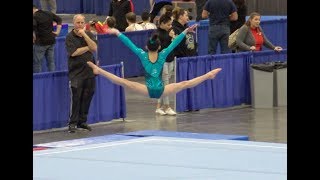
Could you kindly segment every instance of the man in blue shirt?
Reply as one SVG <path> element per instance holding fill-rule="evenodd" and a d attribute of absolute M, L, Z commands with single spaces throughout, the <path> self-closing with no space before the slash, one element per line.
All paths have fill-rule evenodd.
<path fill-rule="evenodd" d="M 231 49 L 229 49 L 228 45 L 228 41 L 230 33 L 230 21 L 234 21 L 238 19 L 237 9 L 235 5 L 232 0 L 208 0 L 205 5 L 202 12 L 202 18 L 208 18 L 209 16 L 209 29 L 208 40 L 209 38 L 208 45 L 208 53 L 211 54 L 216 54 L 217 46 L 220 42 L 221 54 L 227 53 L 231 53 Z"/>

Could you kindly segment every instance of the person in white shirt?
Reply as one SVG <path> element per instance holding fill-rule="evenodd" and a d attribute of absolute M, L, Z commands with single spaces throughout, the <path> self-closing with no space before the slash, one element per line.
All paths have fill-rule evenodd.
<path fill-rule="evenodd" d="M 132 12 L 130 12 L 126 14 L 126 19 L 128 24 L 129 24 L 127 28 L 126 27 L 125 32 L 129 32 L 134 31 L 144 30 L 144 29 L 140 24 L 136 23 L 136 14 Z"/>
<path fill-rule="evenodd" d="M 143 22 L 140 24 L 144 29 L 144 30 L 153 29 L 157 29 L 156 25 L 155 24 L 150 22 L 150 13 L 146 11 L 142 13 L 141 16 Z"/>

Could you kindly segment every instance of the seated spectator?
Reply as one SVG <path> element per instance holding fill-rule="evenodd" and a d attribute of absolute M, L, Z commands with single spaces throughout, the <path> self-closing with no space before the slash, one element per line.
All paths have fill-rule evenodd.
<path fill-rule="evenodd" d="M 126 27 L 125 32 L 129 32 L 134 31 L 144 30 L 144 29 L 140 24 L 136 23 L 136 14 L 132 12 L 130 12 L 126 14 L 126 19 L 128 24 L 129 24 L 127 28 Z"/>
<path fill-rule="evenodd" d="M 237 48 L 237 52 L 244 51 L 261 51 L 263 46 L 276 51 L 280 51 L 283 49 L 279 46 L 276 46 L 271 43 L 265 35 L 260 25 L 260 20 L 261 16 L 258 12 L 254 12 L 250 14 L 249 18 L 246 22 L 239 30 L 236 40 Z"/>
<path fill-rule="evenodd" d="M 115 18 L 111 16 L 112 17 L 107 17 L 104 23 L 105 24 L 107 24 L 108 28 L 115 28 L 116 24 L 116 19 Z"/>
<path fill-rule="evenodd" d="M 144 12 L 141 14 L 142 22 L 140 25 L 142 26 L 144 30 L 153 29 L 157 29 L 156 25 L 155 24 L 150 22 L 150 13 L 145 11 L 146 12 Z"/>
<path fill-rule="evenodd" d="M 92 32 L 94 34 L 105 34 L 107 33 L 107 29 L 110 28 L 114 28 L 116 23 L 116 21 L 114 17 L 107 16 L 106 20 L 102 23 L 100 21 L 94 20 L 88 22 L 90 23 L 86 24 L 86 30 L 88 30 Z"/>

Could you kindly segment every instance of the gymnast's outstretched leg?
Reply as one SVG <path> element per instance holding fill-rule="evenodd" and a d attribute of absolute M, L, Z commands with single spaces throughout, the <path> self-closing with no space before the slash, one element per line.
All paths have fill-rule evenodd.
<path fill-rule="evenodd" d="M 177 83 L 173 83 L 166 85 L 163 93 L 162 96 L 166 96 L 170 95 L 175 94 L 185 89 L 194 87 L 206 80 L 210 79 L 214 79 L 217 74 L 222 70 L 221 68 L 217 68 L 201 76 L 194 78 L 190 80 L 184 81 Z"/>
<path fill-rule="evenodd" d="M 94 74 L 99 74 L 105 77 L 115 84 L 119 85 L 123 87 L 131 90 L 137 93 L 147 96 L 149 96 L 148 91 L 146 86 L 140 83 L 127 80 L 123 78 L 121 78 L 117 76 L 102 69 L 91 62 L 90 61 L 86 63 L 93 69 Z"/>

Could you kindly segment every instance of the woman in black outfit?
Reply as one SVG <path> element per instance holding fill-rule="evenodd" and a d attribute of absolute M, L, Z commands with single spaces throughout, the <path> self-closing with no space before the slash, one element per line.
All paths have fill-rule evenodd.
<path fill-rule="evenodd" d="M 236 21 L 230 21 L 230 34 L 231 34 L 238 29 L 246 22 L 247 8 L 246 3 L 245 5 L 245 0 L 233 0 L 233 1 L 237 8 L 238 18 Z M 233 49 L 232 48 L 232 53 L 233 53 L 237 52 Z"/>
<path fill-rule="evenodd" d="M 131 9 L 130 2 L 129 0 L 112 0 L 110 3 L 109 16 L 113 16 L 116 20 L 116 23 L 115 28 L 119 30 L 120 31 L 125 31 L 126 27 L 128 27 L 128 24 L 126 20 L 126 14 L 132 11 Z"/>
<path fill-rule="evenodd" d="M 238 18 L 236 21 L 231 21 L 230 30 L 230 34 L 231 34 L 236 30 L 239 28 L 245 23 L 247 14 L 247 7 L 245 3 L 245 0 L 233 0 L 233 1 L 237 8 Z"/>

